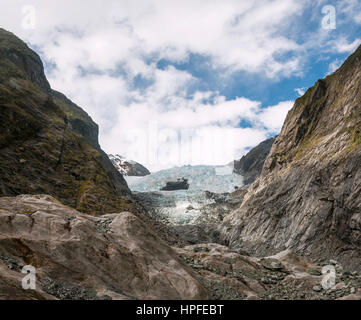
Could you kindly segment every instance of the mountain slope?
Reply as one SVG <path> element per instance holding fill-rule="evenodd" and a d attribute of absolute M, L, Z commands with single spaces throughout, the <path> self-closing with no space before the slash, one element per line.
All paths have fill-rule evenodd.
<path fill-rule="evenodd" d="M 145 176 L 150 175 L 150 174 L 149 170 L 142 165 L 132 160 L 125 159 L 125 158 L 119 155 L 115 155 L 109 154 L 111 155 L 108 155 L 112 163 L 115 167 L 122 175 L 131 176 Z"/>
<path fill-rule="evenodd" d="M 132 209 L 131 199 L 129 199 L 130 192 L 124 179 L 113 166 L 107 156 L 100 148 L 98 142 L 98 127 L 86 113 L 63 95 L 51 89 L 45 76 L 42 63 L 37 54 L 28 48 L 26 44 L 9 32 L 0 28 L 0 124 L 3 129 L 0 134 L 0 196 L 13 196 L 21 194 L 49 194 L 56 197 L 64 203 L 84 212 L 90 212 L 95 213 L 99 211 L 114 212 L 124 209 Z"/>
<path fill-rule="evenodd" d="M 273 253 L 289 248 L 315 259 L 324 260 L 328 258 L 336 258 L 348 267 L 360 269 L 361 249 L 361 46 L 334 74 L 319 81 L 295 102 L 294 107 L 289 111 L 281 132 L 274 143 L 264 165 L 261 176 L 251 185 L 240 208 L 226 218 L 223 227 L 223 234 L 232 247 L 241 247 L 257 255 Z"/>
<path fill-rule="evenodd" d="M 247 185 L 253 183 L 258 176 L 260 175 L 265 161 L 267 157 L 276 138 L 277 137 L 273 137 L 262 142 L 257 146 L 253 148 L 244 156 L 239 160 L 234 160 L 234 172 L 243 176 L 244 184 Z"/>

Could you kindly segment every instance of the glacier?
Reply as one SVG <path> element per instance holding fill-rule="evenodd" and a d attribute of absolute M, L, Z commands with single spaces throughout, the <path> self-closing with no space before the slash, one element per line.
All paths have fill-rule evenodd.
<path fill-rule="evenodd" d="M 127 182 L 129 187 L 137 198 L 143 203 L 148 211 L 157 219 L 168 224 L 175 225 L 181 225 L 194 224 L 199 216 L 202 214 L 202 208 L 215 202 L 213 198 L 209 196 L 209 192 L 220 194 L 230 193 L 243 186 L 243 176 L 233 173 L 233 164 L 224 166 L 207 166 L 205 165 L 176 167 L 152 173 L 144 177 L 138 177 L 124 176 Z M 190 185 L 189 190 L 163 191 L 160 190 L 167 182 L 176 180 L 179 178 L 187 178 Z"/>

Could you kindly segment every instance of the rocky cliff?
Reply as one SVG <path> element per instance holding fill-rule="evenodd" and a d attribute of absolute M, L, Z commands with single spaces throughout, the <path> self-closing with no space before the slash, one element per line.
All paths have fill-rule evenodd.
<path fill-rule="evenodd" d="M 98 127 L 84 111 L 60 93 L 52 90 L 44 74 L 43 64 L 37 54 L 28 48 L 26 44 L 12 34 L 0 28 L 0 124 L 2 128 L 0 135 L 0 196 L 15 196 L 21 194 L 50 194 L 64 203 L 84 212 L 94 213 L 102 211 L 111 212 L 118 212 L 124 209 L 131 210 L 136 206 L 129 197 L 130 192 L 125 181 L 120 173 L 115 169 L 105 153 L 100 148 L 98 142 Z"/>
<path fill-rule="evenodd" d="M 281 132 L 273 144 L 271 151 L 265 162 L 261 175 L 250 187 L 241 206 L 225 219 L 222 230 L 225 238 L 233 248 L 239 247 L 258 255 L 274 253 L 289 248 L 303 255 L 319 260 L 330 258 L 336 258 L 349 268 L 361 269 L 361 106 L 361 46 L 335 73 L 319 81 L 300 98 L 296 100 L 294 107 L 289 111 Z"/>
<path fill-rule="evenodd" d="M 257 146 L 252 149 L 244 156 L 239 160 L 234 160 L 234 172 L 243 176 L 245 186 L 254 182 L 256 178 L 260 175 L 265 161 L 267 157 L 276 138 L 277 137 L 273 137 L 262 142 Z"/>

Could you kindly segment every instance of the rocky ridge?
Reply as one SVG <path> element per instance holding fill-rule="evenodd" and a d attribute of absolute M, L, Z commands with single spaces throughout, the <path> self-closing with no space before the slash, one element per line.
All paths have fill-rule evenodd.
<path fill-rule="evenodd" d="M 253 148 L 244 156 L 239 160 L 235 160 L 233 166 L 234 164 L 234 172 L 238 174 L 243 176 L 245 186 L 254 182 L 258 177 L 261 174 L 264 163 L 271 149 L 276 137 L 273 137 L 262 142 L 257 146 Z"/>
<path fill-rule="evenodd" d="M 223 238 L 233 248 L 241 248 L 259 256 L 273 254 L 288 249 L 317 261 L 325 261 L 331 259 L 339 260 L 346 268 L 360 270 L 361 248 L 361 78 L 361 45 L 335 73 L 319 81 L 300 98 L 296 100 L 294 107 L 289 111 L 281 132 L 275 141 L 263 167 L 261 175 L 249 188 L 242 205 L 225 218 L 222 229 Z"/>
<path fill-rule="evenodd" d="M 114 155 L 110 154 L 108 156 L 112 163 L 115 167 L 122 175 L 129 176 L 145 176 L 150 174 L 149 170 L 142 165 L 132 160 L 128 160 L 125 158 L 119 155 Z"/>
<path fill-rule="evenodd" d="M 0 196 L 15 196 L 21 194 L 48 194 L 83 212 L 94 213 L 105 211 L 110 212 L 118 212 L 124 210 L 140 210 L 131 198 L 129 189 L 121 174 L 114 168 L 107 156 L 101 149 L 98 142 L 98 127 L 84 111 L 60 93 L 52 90 L 44 74 L 43 65 L 38 55 L 28 47 L 25 43 L 9 32 L 0 28 L 0 124 L 3 129 L 0 135 Z"/>

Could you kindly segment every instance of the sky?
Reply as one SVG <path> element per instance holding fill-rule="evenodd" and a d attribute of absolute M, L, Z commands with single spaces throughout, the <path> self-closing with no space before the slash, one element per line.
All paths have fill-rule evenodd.
<path fill-rule="evenodd" d="M 42 57 L 46 75 L 53 89 L 65 94 L 88 113 L 100 128 L 99 140 L 104 151 L 138 161 L 153 171 L 184 165 L 223 165 L 239 158 L 260 142 L 279 133 L 288 111 L 292 108 L 294 101 L 319 79 L 336 70 L 361 42 L 361 2 L 357 0 L 326 1 L 322 0 L 137 0 L 128 1 L 116 0 L 59 1 L 50 0 L 1 0 L 0 26 L 16 34 Z"/>

